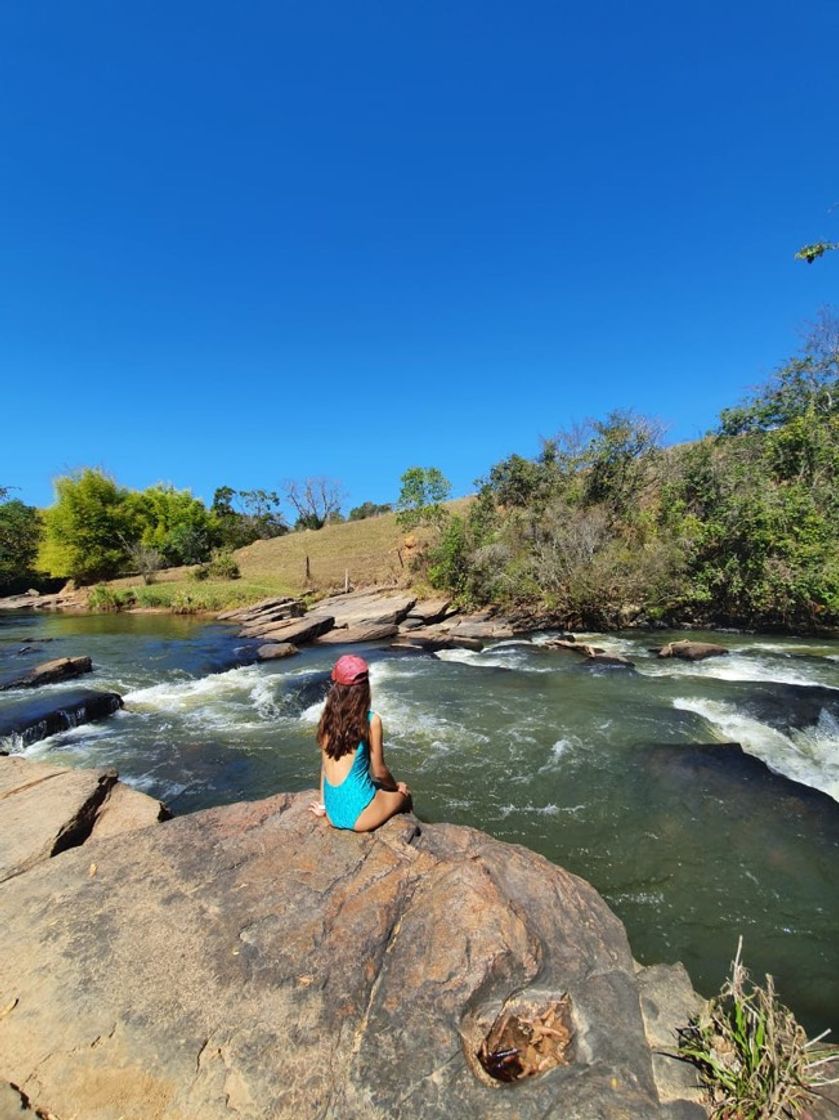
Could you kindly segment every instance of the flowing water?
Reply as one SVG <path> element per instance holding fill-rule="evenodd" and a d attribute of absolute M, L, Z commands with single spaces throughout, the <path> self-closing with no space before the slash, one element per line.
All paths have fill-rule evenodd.
<path fill-rule="evenodd" d="M 647 648 L 685 634 L 585 635 L 606 650 L 631 656 L 637 671 L 595 666 L 535 643 L 501 642 L 479 653 L 460 651 L 418 656 L 368 648 L 375 706 L 384 721 L 386 756 L 396 777 L 410 782 L 421 818 L 468 824 L 532 848 L 593 882 L 626 924 L 635 955 L 641 962 L 684 960 L 696 986 L 708 995 L 719 987 L 742 932 L 747 962 L 755 974 L 772 971 L 784 997 L 812 1032 L 839 1024 L 839 642 L 732 634 L 689 635 L 725 643 L 730 655 L 697 663 L 656 659 Z M 116 766 L 125 781 L 167 802 L 174 813 L 316 785 L 319 761 L 313 740 L 326 671 L 341 649 L 309 648 L 290 661 L 232 667 L 249 654 L 230 627 L 156 615 L 81 616 L 0 614 L 0 669 L 22 669 L 56 655 L 90 654 L 97 671 L 80 682 L 50 686 L 56 697 L 81 683 L 122 693 L 126 710 L 100 723 L 81 726 L 26 747 L 11 739 L 4 748 L 70 765 Z M 28 700 L 20 691 L 0 694 L 0 711 Z M 719 747 L 737 741 L 748 754 Z"/>

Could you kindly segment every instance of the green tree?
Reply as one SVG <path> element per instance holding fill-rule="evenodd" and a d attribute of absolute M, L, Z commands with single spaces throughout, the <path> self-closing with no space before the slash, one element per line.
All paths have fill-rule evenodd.
<path fill-rule="evenodd" d="M 450 495 L 451 485 L 439 469 L 435 467 L 426 468 L 415 466 L 406 470 L 401 477 L 401 490 L 396 506 L 398 524 L 405 529 L 412 529 L 424 523 L 440 527 L 445 517 L 445 513 L 442 504 Z"/>
<path fill-rule="evenodd" d="M 392 511 L 392 505 L 387 503 L 383 504 L 378 504 L 371 501 L 365 501 L 365 502 L 349 511 L 348 520 L 353 521 L 364 519 L 381 515 Z"/>
<path fill-rule="evenodd" d="M 652 476 L 651 468 L 657 460 L 660 448 L 661 430 L 655 422 L 626 410 L 616 410 L 609 413 L 605 421 L 593 421 L 591 439 L 583 452 L 583 462 L 586 472 L 584 491 L 584 504 L 603 504 L 616 518 L 625 518 L 633 513 Z"/>
<path fill-rule="evenodd" d="M 171 485 L 159 484 L 142 491 L 128 493 L 125 500 L 130 522 L 125 534 L 125 543 L 127 551 L 137 539 L 145 548 L 157 551 L 168 565 L 200 563 L 208 558 L 213 548 L 220 540 L 219 527 L 213 514 L 187 490 L 178 490 Z"/>
<path fill-rule="evenodd" d="M 28 577 L 33 571 L 44 526 L 37 510 L 16 499 L 5 501 L 10 488 L 0 487 L 0 588 L 5 589 Z"/>
<path fill-rule="evenodd" d="M 86 468 L 75 474 L 58 478 L 55 483 L 56 503 L 44 513 L 45 533 L 45 558 L 52 574 L 69 576 L 81 582 L 93 582 L 115 576 L 125 565 L 131 544 L 138 539 L 136 519 L 128 503 L 128 492 L 100 469 Z"/>

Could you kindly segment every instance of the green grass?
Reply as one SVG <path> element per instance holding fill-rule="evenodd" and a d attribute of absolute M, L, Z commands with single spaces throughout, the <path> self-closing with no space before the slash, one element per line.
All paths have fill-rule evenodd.
<path fill-rule="evenodd" d="M 275 580 L 257 582 L 246 579 L 217 581 L 209 580 L 198 583 L 188 577 L 154 584 L 147 586 L 135 585 L 131 588 L 138 608 L 173 610 L 177 613 L 215 612 L 249 604 L 270 596 L 293 594 L 292 590 Z"/>

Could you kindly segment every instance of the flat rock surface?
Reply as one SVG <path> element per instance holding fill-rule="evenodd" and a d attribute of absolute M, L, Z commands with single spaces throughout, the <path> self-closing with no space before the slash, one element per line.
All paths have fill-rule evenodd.
<path fill-rule="evenodd" d="M 318 612 L 311 612 L 302 617 L 265 625 L 248 625 L 239 633 L 246 637 L 266 637 L 276 642 L 302 644 L 309 641 L 333 628 L 334 624 L 334 616 Z"/>
<path fill-rule="evenodd" d="M 0 957 L 0 1006 L 12 1008 L 0 1018 L 0 1075 L 63 1120 L 184 1120 L 304 1118 L 462 1120 L 646 1120 L 695 1116 L 692 1103 L 660 1104 L 641 1012 L 638 979 L 623 927 L 590 885 L 521 847 L 505 845 L 469 828 L 419 824 L 411 817 L 396 818 L 371 835 L 336 832 L 306 811 L 311 792 L 210 810 L 121 836 L 92 840 L 0 885 L 4 953 Z M 538 1009 L 567 994 L 571 997 L 574 1035 L 570 1063 L 513 1085 L 492 1082 L 475 1059 L 481 1042 L 509 1000 Z"/>

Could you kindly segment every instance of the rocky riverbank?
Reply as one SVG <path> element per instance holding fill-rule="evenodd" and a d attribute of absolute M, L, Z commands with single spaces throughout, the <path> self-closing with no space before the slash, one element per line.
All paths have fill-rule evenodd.
<path fill-rule="evenodd" d="M 690 1067 L 663 1055 L 698 1002 L 679 966 L 643 969 L 634 962 L 624 929 L 591 885 L 525 849 L 498 842 L 475 830 L 399 817 L 371 836 L 333 831 L 305 810 L 311 794 L 281 795 L 153 824 L 151 816 L 127 833 L 76 830 L 75 847 L 63 851 L 43 839 L 44 798 L 64 784 L 89 782 L 88 802 L 113 778 L 92 772 L 49 772 L 15 758 L 1 759 L 0 836 L 15 835 L 28 854 L 8 864 L 0 890 L 4 951 L 0 965 L 0 1066 L 7 1102 L 27 1101 L 61 1120 L 133 1120 L 308 1117 L 458 1117 L 702 1120 Z M 510 1067 L 509 1039 L 518 1040 L 522 1065 Z M 74 820 L 84 796 L 79 789 L 66 805 Z"/>

